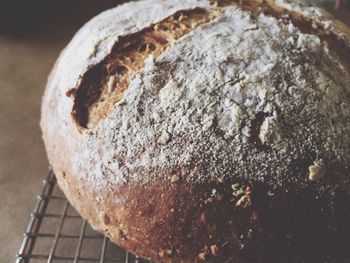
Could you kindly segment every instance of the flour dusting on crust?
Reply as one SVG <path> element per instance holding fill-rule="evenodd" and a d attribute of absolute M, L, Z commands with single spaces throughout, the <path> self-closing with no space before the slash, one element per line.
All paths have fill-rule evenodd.
<path fill-rule="evenodd" d="M 325 169 L 324 178 L 328 178 L 327 184 L 331 187 L 334 182 L 340 183 L 349 188 L 350 140 L 350 77 L 348 65 L 339 62 L 339 55 L 316 35 L 304 33 L 289 19 L 278 19 L 263 13 L 253 16 L 236 5 L 226 6 L 222 15 L 207 23 L 200 26 L 176 41 L 156 58 L 149 56 L 145 61 L 145 67 L 134 75 L 123 97 L 96 127 L 81 131 L 71 128 L 75 123 L 71 115 L 73 98 L 62 98 L 54 109 L 52 118 L 58 118 L 57 113 L 65 118 L 60 131 L 64 134 L 75 133 L 79 140 L 65 139 L 72 154 L 71 161 L 75 166 L 74 177 L 84 177 L 99 188 L 130 182 L 149 182 L 159 178 L 171 181 L 175 173 L 182 181 L 201 182 L 223 178 L 264 182 L 275 187 L 288 185 L 302 186 L 308 183 L 308 168 L 318 160 L 323 160 Z M 56 71 L 53 77 L 61 80 L 50 85 L 46 94 L 46 100 L 51 100 L 56 89 L 63 94 L 79 84 L 77 70 L 70 71 L 68 55 L 76 49 L 77 41 L 86 35 L 92 24 L 88 24 L 63 54 L 60 64 L 68 68 L 64 71 Z M 182 1 L 176 4 L 171 0 L 162 2 L 163 17 L 155 16 L 151 19 L 153 23 L 180 9 L 199 7 L 210 8 L 208 1 Z M 77 67 L 86 69 L 97 62 L 94 53 L 101 60 L 106 53 L 98 46 L 89 59 L 83 56 L 73 58 L 80 61 Z M 106 33 L 103 38 L 91 37 L 87 41 L 112 43 L 117 37 L 111 33 L 118 24 L 109 25 L 102 23 Z M 155 1 L 148 0 L 123 5 L 123 9 L 138 11 L 142 8 L 149 8 Z M 120 7 L 99 16 L 96 21 L 120 12 Z M 136 30 L 147 25 L 131 25 L 136 22 L 130 18 L 130 27 Z M 298 8 L 284 4 L 298 12 Z"/>

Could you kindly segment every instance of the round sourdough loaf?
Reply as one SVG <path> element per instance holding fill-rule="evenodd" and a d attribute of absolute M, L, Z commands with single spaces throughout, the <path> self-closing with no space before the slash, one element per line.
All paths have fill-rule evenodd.
<path fill-rule="evenodd" d="M 145 0 L 125 4 L 104 12 L 87 23 L 76 35 L 60 56 L 50 76 L 43 99 L 41 124 L 48 157 L 60 186 L 73 206 L 96 229 L 124 248 L 138 255 L 156 262 L 349 262 L 350 255 L 350 34 L 347 28 L 317 8 L 282 0 L 268 1 Z"/>

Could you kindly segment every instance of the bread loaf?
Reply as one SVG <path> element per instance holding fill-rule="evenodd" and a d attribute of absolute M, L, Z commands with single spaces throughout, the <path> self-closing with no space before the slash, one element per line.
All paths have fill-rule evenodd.
<path fill-rule="evenodd" d="M 73 206 L 96 229 L 124 248 L 144 258 L 159 262 L 349 262 L 350 256 L 350 30 L 320 9 L 286 0 L 264 1 L 144 0 L 125 4 L 104 12 L 90 21 L 79 31 L 61 54 L 49 78 L 42 104 L 41 126 L 48 157 L 60 186 Z"/>

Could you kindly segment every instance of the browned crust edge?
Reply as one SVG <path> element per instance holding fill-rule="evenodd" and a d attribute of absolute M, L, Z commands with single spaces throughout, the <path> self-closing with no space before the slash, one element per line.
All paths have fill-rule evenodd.
<path fill-rule="evenodd" d="M 329 207 L 329 196 L 322 196 L 314 188 L 313 184 L 306 188 L 297 191 L 281 189 L 273 190 L 261 183 L 257 184 L 250 182 L 235 183 L 228 181 L 219 181 L 210 183 L 190 184 L 179 180 L 172 183 L 160 181 L 143 185 L 137 184 L 128 184 L 106 192 L 103 201 L 96 201 L 101 194 L 95 190 L 86 190 L 86 182 L 77 180 L 67 173 L 57 176 L 60 186 L 72 204 L 93 227 L 127 250 L 145 258 L 160 262 L 323 262 L 328 259 L 332 262 L 344 262 L 350 259 L 350 254 L 347 247 L 350 241 L 350 196 L 345 192 L 339 192 L 333 197 L 334 203 Z"/>

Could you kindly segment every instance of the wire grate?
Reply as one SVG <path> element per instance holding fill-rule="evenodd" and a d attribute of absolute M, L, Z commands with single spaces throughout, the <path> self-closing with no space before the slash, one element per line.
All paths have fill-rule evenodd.
<path fill-rule="evenodd" d="M 107 238 L 93 230 L 86 221 L 82 219 L 70 204 L 58 187 L 56 187 L 56 177 L 50 169 L 48 176 L 44 181 L 44 185 L 42 193 L 37 197 L 33 212 L 31 213 L 29 221 L 24 233 L 23 239 L 17 257 L 16 263 L 55 262 L 72 262 L 77 263 L 90 262 L 105 263 L 109 262 L 120 263 L 151 263 L 135 256 L 125 251 L 111 242 Z"/>

